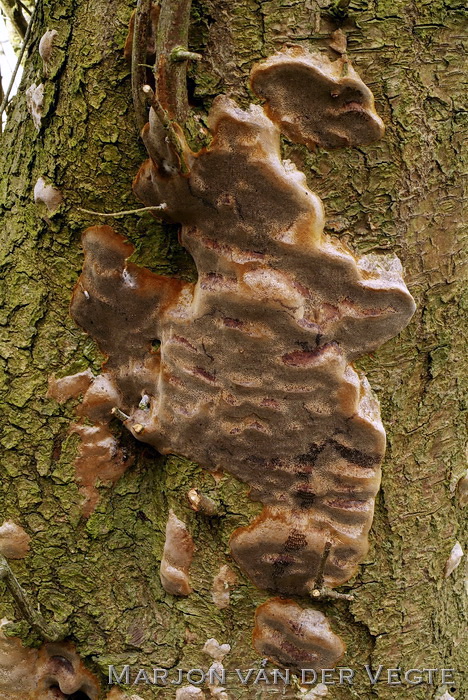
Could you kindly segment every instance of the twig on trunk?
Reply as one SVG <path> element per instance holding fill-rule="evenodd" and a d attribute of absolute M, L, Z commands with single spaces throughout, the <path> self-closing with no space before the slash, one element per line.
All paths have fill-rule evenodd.
<path fill-rule="evenodd" d="M 183 124 L 188 114 L 188 105 L 186 71 L 186 60 L 195 56 L 198 61 L 198 55 L 187 55 L 188 38 L 192 0 L 162 0 L 157 33 L 155 70 L 156 88 L 156 96 L 162 108 L 168 113 L 169 117 Z M 185 56 L 180 61 L 176 56 L 181 56 L 181 52 L 185 52 Z"/>
<path fill-rule="evenodd" d="M 3 580 L 7 588 L 11 594 L 22 616 L 31 626 L 45 641 L 52 642 L 62 641 L 67 635 L 67 630 L 66 626 L 53 622 L 47 622 L 40 612 L 32 604 L 13 573 L 5 557 L 0 554 L 0 580 Z"/>
<path fill-rule="evenodd" d="M 161 205 L 149 206 L 130 210 L 126 210 L 115 212 L 100 212 L 79 207 L 77 207 L 77 210 L 85 213 L 90 214 L 97 216 L 119 218 L 123 216 L 141 213 L 151 211 L 151 212 L 164 211 L 167 205 L 163 202 Z"/>

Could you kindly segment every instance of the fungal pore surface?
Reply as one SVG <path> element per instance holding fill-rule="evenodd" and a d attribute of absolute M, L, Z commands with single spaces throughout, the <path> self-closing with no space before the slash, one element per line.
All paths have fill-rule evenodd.
<path fill-rule="evenodd" d="M 72 299 L 71 312 L 76 322 L 94 338 L 107 358 L 102 374 L 89 385 L 95 408 L 101 394 L 100 421 L 110 420 L 113 405 L 134 437 L 155 447 L 160 453 L 182 455 L 215 472 L 223 469 L 250 486 L 250 497 L 265 506 L 256 521 L 233 532 L 230 551 L 242 570 L 259 587 L 277 596 L 258 609 L 255 628 L 255 646 L 261 654 L 292 668 L 335 665 L 345 648 L 321 613 L 304 608 L 284 596 L 307 596 L 313 591 L 336 587 L 351 579 L 365 556 L 386 441 L 378 405 L 364 376 L 352 366 L 355 359 L 374 350 L 404 329 L 414 311 L 414 303 L 402 279 L 401 265 L 396 257 L 356 256 L 340 242 L 324 235 L 324 206 L 307 186 L 305 176 L 280 155 L 280 130 L 294 142 L 329 148 L 369 144 L 383 136 L 383 124 L 375 112 L 372 94 L 343 55 L 335 61 L 299 48 L 283 50 L 252 69 L 252 88 L 267 104 L 242 110 L 230 98 L 218 96 L 210 112 L 211 145 L 197 154 L 190 151 L 178 126 L 171 141 L 154 107 L 142 134 L 149 156 L 134 181 L 134 192 L 147 207 L 165 204 L 164 219 L 181 224 L 180 240 L 195 260 L 199 277 L 195 284 L 156 275 L 128 261 L 134 247 L 106 225 L 90 228 L 84 234 L 85 265 Z M 93 388 L 94 382 L 106 387 L 105 395 Z"/>

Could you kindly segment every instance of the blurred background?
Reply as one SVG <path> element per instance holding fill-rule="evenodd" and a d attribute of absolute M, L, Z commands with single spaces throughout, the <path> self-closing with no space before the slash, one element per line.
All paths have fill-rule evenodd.
<path fill-rule="evenodd" d="M 9 93 L 8 100 L 15 95 L 21 79 L 22 71 L 21 65 L 19 66 L 13 83 L 10 88 L 10 83 L 16 66 L 34 4 L 20 0 L 0 0 L 0 76 L 1 80 L 0 97 L 0 103 L 4 102 L 5 94 Z M 2 118 L 2 125 L 6 117 L 3 111 Z"/>

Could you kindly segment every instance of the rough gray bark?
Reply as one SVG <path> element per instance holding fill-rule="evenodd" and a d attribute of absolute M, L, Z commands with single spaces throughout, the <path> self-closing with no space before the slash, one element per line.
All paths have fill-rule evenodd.
<path fill-rule="evenodd" d="M 217 485 L 207 473 L 177 456 L 166 460 L 132 440 L 116 423 L 115 429 L 134 464 L 113 487 L 103 485 L 95 512 L 87 519 L 82 518 L 74 468 L 78 437 L 68 431 L 75 418 L 73 401 L 61 406 L 46 396 L 48 378 L 101 366 L 95 346 L 69 319 L 68 303 L 81 267 L 80 233 L 97 220 L 77 208 L 114 211 L 138 206 L 131 193 L 131 180 L 145 155 L 135 127 L 128 66 L 121 56 L 133 3 L 120 0 L 50 0 L 38 15 L 21 90 L 12 105 L 0 155 L 2 223 L 0 310 L 1 335 L 2 475 L 1 514 L 23 526 L 32 537 L 29 557 L 10 564 L 25 589 L 40 602 L 44 616 L 69 626 L 71 637 L 88 666 L 106 682 L 108 666 L 207 668 L 211 662 L 201 649 L 210 636 L 233 647 L 224 664 L 229 668 L 260 668 L 250 640 L 254 607 L 267 598 L 238 572 L 229 607 L 218 611 L 211 599 L 212 578 L 225 563 L 236 570 L 228 554 L 228 539 L 234 528 L 248 523 L 259 509 L 247 497 L 246 488 L 227 476 Z M 419 309 L 408 329 L 361 364 L 381 402 L 388 443 L 383 482 L 371 536 L 371 550 L 352 586 L 356 601 L 319 604 L 349 647 L 343 665 L 356 669 L 355 685 L 330 687 L 331 698 L 435 698 L 437 686 L 370 686 L 362 665 L 410 668 L 463 668 L 467 661 L 466 630 L 467 613 L 463 564 L 444 579 L 445 564 L 457 539 L 466 548 L 457 484 L 467 468 L 464 461 L 465 329 L 463 325 L 465 268 L 461 211 L 463 195 L 461 143 L 464 124 L 462 71 L 464 16 L 458 0 L 437 3 L 353 1 L 345 12 L 315 1 L 195 0 L 192 11 L 189 49 L 203 53 L 203 61 L 190 67 L 192 101 L 201 116 L 214 96 L 225 91 L 245 106 L 251 98 L 246 87 L 251 64 L 291 41 L 320 49 L 342 16 L 352 62 L 373 91 L 388 132 L 382 141 L 368 148 L 311 154 L 301 147 L 284 142 L 284 154 L 308 174 L 310 188 L 324 199 L 328 230 L 360 252 L 397 252 Z M 177 242 L 177 231 L 144 216 L 119 220 L 118 229 L 137 245 L 136 260 L 158 272 L 193 280 L 193 264 Z M 195 592 L 188 599 L 176 599 L 164 593 L 158 575 L 168 509 L 184 517 L 197 543 L 191 579 Z M 192 512 L 185 494 L 195 486 L 222 503 L 223 516 L 212 520 Z M 64 202 L 54 215 L 33 202 L 33 188 L 40 176 L 62 191 Z M 39 133 L 26 110 L 25 89 L 43 81 L 46 102 Z M 47 78 L 37 52 L 39 39 L 48 28 L 59 31 Z M 1 613 L 17 623 L 16 630 L 28 643 L 35 639 L 5 592 Z M 266 695 L 261 686 L 232 685 L 228 697 L 254 698 Z M 174 689 L 157 691 L 141 684 L 132 690 L 145 698 L 174 697 Z M 455 698 L 462 698 L 468 687 L 458 672 Z"/>

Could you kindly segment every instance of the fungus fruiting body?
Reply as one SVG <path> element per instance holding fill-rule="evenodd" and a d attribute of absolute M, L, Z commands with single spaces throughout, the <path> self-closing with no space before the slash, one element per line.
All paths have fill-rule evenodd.
<path fill-rule="evenodd" d="M 167 521 L 165 543 L 160 569 L 160 578 L 164 589 L 169 593 L 180 596 L 185 596 L 190 594 L 192 590 L 189 580 L 189 570 L 193 555 L 194 547 L 193 540 L 184 523 L 171 510 Z"/>
<path fill-rule="evenodd" d="M 37 86 L 34 82 L 26 91 L 26 96 L 27 106 L 33 120 L 34 125 L 37 131 L 40 131 L 42 120 L 44 96 L 44 86 L 42 83 Z"/>
<path fill-rule="evenodd" d="M 265 506 L 256 521 L 232 534 L 231 551 L 238 564 L 257 586 L 280 596 L 305 596 L 317 589 L 337 587 L 350 579 L 365 555 L 386 440 L 378 405 L 366 380 L 351 364 L 354 359 L 373 350 L 406 327 L 415 305 L 402 279 L 400 262 L 394 257 L 356 256 L 339 241 L 323 236 L 324 213 L 321 201 L 306 185 L 305 176 L 280 155 L 280 128 L 290 139 L 312 146 L 366 145 L 383 135 L 383 125 L 375 110 L 371 93 L 343 56 L 335 61 L 292 48 L 253 68 L 252 88 L 267 101 L 266 111 L 255 105 L 244 111 L 226 97 L 217 97 L 210 112 L 211 146 L 192 154 L 178 128 L 169 140 L 154 108 L 142 133 L 149 155 L 134 181 L 134 191 L 146 206 L 164 205 L 163 218 L 181 224 L 180 239 L 198 265 L 196 285 L 158 276 L 127 261 L 134 248 L 107 226 L 92 227 L 84 233 L 85 264 L 70 307 L 75 321 L 91 335 L 108 358 L 101 377 L 107 394 L 94 402 L 103 423 L 117 413 L 136 438 L 167 454 L 183 455 L 214 473 L 225 470 L 250 486 L 250 496 Z M 345 649 L 321 614 L 300 608 L 295 602 L 274 599 L 258 610 L 254 643 L 258 651 L 293 669 L 306 660 L 310 667 L 336 663 Z M 160 575 L 166 590 L 180 595 L 190 592 L 186 564 L 173 565 L 171 550 L 171 514 Z M 305 623 L 299 638 L 291 619 Z M 180 574 L 180 585 L 170 581 L 170 571 Z"/>
<path fill-rule="evenodd" d="M 29 550 L 30 538 L 23 528 L 11 520 L 6 520 L 0 527 L 0 553 L 7 559 L 21 559 L 27 556 Z"/>
<path fill-rule="evenodd" d="M 132 462 L 132 458 L 125 454 L 109 427 L 109 418 L 116 398 L 114 389 L 107 381 L 105 376 L 94 377 L 88 370 L 77 374 L 57 379 L 53 376 L 49 380 L 48 396 L 60 403 L 83 394 L 83 400 L 77 411 L 81 420 L 71 425 L 70 432 L 78 434 L 81 439 L 75 463 L 76 480 L 83 497 L 82 509 L 83 515 L 88 516 L 92 513 L 99 500 L 98 483 L 111 484 L 116 482 Z M 92 422 L 91 426 L 85 423 L 86 419 Z"/>
<path fill-rule="evenodd" d="M 261 656 L 267 657 L 281 666 L 302 669 L 319 669 L 334 668 L 345 652 L 345 647 L 342 641 L 332 630 L 324 614 L 316 610 L 302 608 L 291 600 L 277 598 L 270 600 L 258 608 L 256 613 L 254 635 L 254 645 Z"/>
<path fill-rule="evenodd" d="M 7 637 L 1 628 L 9 621 L 2 620 L 0 624 L 0 697 L 4 700 L 50 700 L 57 698 L 79 697 L 83 700 L 97 700 L 99 693 L 99 684 L 96 678 L 86 667 L 71 643 L 46 643 L 38 649 L 28 648 L 23 645 L 20 639 Z"/>
<path fill-rule="evenodd" d="M 50 66 L 54 51 L 54 46 L 56 38 L 58 34 L 57 30 L 47 30 L 43 35 L 40 40 L 38 50 L 40 56 L 43 62 L 43 70 L 45 75 L 47 76 L 49 72 Z"/>
<path fill-rule="evenodd" d="M 464 554 L 463 550 L 459 542 L 456 542 L 452 549 L 449 557 L 446 562 L 444 574 L 445 578 L 447 578 L 457 569 L 460 564 Z"/>
<path fill-rule="evenodd" d="M 50 213 L 54 213 L 63 201 L 63 197 L 60 191 L 52 185 L 47 183 L 43 177 L 40 177 L 36 182 L 34 189 L 34 201 L 37 203 L 41 203 L 45 205 Z"/>

